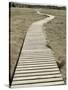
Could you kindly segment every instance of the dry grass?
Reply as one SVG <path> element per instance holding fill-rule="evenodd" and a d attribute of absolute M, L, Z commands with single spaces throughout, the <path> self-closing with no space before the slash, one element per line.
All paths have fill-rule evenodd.
<path fill-rule="evenodd" d="M 23 40 L 24 41 L 26 33 L 29 27 L 33 22 L 41 19 L 45 17 L 46 16 L 42 16 L 44 17 L 37 15 L 35 10 L 34 9 L 26 8 L 11 8 L 11 18 L 10 22 L 11 24 L 10 29 L 11 27 L 10 34 L 11 39 L 10 42 L 10 46 L 11 44 L 10 53 L 11 51 L 10 56 L 11 64 L 10 62 L 11 66 L 11 77 L 14 70 L 15 65 L 17 61 L 19 54 L 22 44 L 23 42 L 24 44 Z"/>
<path fill-rule="evenodd" d="M 55 17 L 55 19 L 46 24 L 44 24 L 44 32 L 45 30 L 47 34 L 47 38 L 49 41 L 48 42 L 48 46 L 51 47 L 52 50 L 54 51 L 57 63 L 60 70 L 62 74 L 64 80 L 66 83 L 66 63 L 65 65 L 66 61 L 66 11 L 64 10 L 60 10 L 46 9 L 48 10 L 44 9 L 43 10 L 41 9 L 40 11 L 45 13 L 54 15 Z"/>

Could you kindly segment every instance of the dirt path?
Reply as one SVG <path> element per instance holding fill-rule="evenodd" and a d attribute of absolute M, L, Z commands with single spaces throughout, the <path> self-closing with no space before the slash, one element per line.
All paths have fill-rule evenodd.
<path fill-rule="evenodd" d="M 52 50 L 47 47 L 47 36 L 45 37 L 42 28 L 43 30 L 43 24 L 48 22 L 52 20 L 53 18 L 54 20 L 54 16 L 45 14 L 48 16 L 48 17 L 42 20 L 37 21 L 32 24 L 29 29 L 26 36 L 23 48 L 22 47 L 22 51 L 20 57 L 15 73 L 12 84 L 12 87 L 27 86 L 38 86 L 42 85 L 40 86 L 53 85 L 59 85 L 64 84 L 64 82 L 61 75 L 58 67 L 55 60 Z M 38 11 L 37 10 L 37 14 L 44 15 Z"/>

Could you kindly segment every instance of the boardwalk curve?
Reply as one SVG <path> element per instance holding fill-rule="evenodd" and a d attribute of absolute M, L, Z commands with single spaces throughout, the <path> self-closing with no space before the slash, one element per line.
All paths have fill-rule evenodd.
<path fill-rule="evenodd" d="M 54 58 L 53 51 L 47 47 L 47 38 L 46 40 L 47 36 L 45 34 L 45 37 L 42 28 L 43 30 L 43 24 L 48 22 L 52 20 L 53 18 L 54 20 L 54 16 L 46 14 L 49 17 L 42 19 L 44 20 L 40 20 L 33 23 L 32 24 L 29 29 L 26 36 L 24 43 L 24 46 L 23 46 L 19 60 L 15 73 L 12 83 L 12 87 L 19 87 L 24 86 L 22 87 L 31 86 L 41 86 L 56 85 L 63 85 L 64 83 L 63 78 L 62 80 L 62 76 L 56 63 L 55 56 Z M 38 11 L 37 10 L 37 14 L 43 15 L 43 13 L 41 13 Z"/>

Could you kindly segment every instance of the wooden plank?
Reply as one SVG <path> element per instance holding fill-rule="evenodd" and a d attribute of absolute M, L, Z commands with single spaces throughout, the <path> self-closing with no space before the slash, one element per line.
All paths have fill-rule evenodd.
<path fill-rule="evenodd" d="M 56 81 L 62 81 L 62 78 L 60 77 L 56 78 L 52 78 L 44 79 L 46 78 L 41 79 L 43 78 L 39 79 L 30 80 L 26 80 L 14 81 L 13 80 L 12 85 L 15 84 L 25 84 L 34 83 L 45 82 L 45 83 L 52 82 L 56 82 L 54 81 L 58 82 Z"/>
<path fill-rule="evenodd" d="M 50 86 L 54 85 L 52 86 L 56 85 L 54 86 L 59 85 L 64 85 L 64 82 L 62 81 L 59 81 L 55 82 L 47 82 L 49 83 L 41 82 L 43 83 L 39 82 L 41 83 L 28 84 L 23 84 L 25 85 L 22 84 L 12 85 L 12 88 L 16 88 L 25 87 L 34 87 L 38 86 L 36 87 L 46 86 Z"/>
<path fill-rule="evenodd" d="M 45 78 L 52 78 L 56 77 L 54 78 L 58 77 L 56 78 L 61 77 L 61 74 L 52 74 L 50 75 L 43 75 L 39 76 L 41 75 L 30 77 L 32 76 L 28 77 L 22 77 L 24 76 L 20 77 L 16 77 L 12 80 L 23 80 L 26 79 L 24 80 L 28 79 L 32 79 Z"/>
<path fill-rule="evenodd" d="M 28 71 L 24 70 L 26 71 L 22 70 L 18 71 L 16 70 L 15 74 L 18 73 L 26 73 L 24 72 L 29 73 L 35 73 L 41 71 L 47 72 L 50 71 L 48 72 L 54 71 L 58 71 L 58 68 L 47 69 L 43 68 L 45 69 L 41 69 L 31 70 L 26 70 Z"/>
<path fill-rule="evenodd" d="M 17 66 L 16 70 L 30 70 L 37 69 L 41 69 L 45 68 L 46 69 L 51 68 L 49 69 L 53 68 L 57 68 L 57 66 L 52 66 L 44 67 L 46 66 L 42 66 L 38 67 L 26 67 L 18 68 Z"/>
<path fill-rule="evenodd" d="M 59 74 L 61 72 L 57 71 L 53 71 L 51 72 L 44 72 L 40 73 L 42 72 L 30 73 L 25 73 L 27 74 L 23 73 L 19 74 L 18 73 L 14 75 L 15 77 L 18 76 L 24 76 L 22 77 L 26 76 L 29 77 L 30 76 L 43 75 L 43 74 L 48 75 L 55 74 Z"/>

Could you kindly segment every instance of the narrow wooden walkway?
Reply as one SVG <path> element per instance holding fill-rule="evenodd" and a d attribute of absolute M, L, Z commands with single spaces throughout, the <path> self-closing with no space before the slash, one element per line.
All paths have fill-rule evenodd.
<path fill-rule="evenodd" d="M 55 85 L 60 85 L 64 84 L 64 82 L 61 75 L 58 67 L 56 63 L 56 61 L 53 54 L 53 51 L 46 46 L 47 44 L 46 36 L 45 38 L 42 28 L 43 30 L 43 24 L 48 22 L 54 18 L 54 16 L 48 15 L 50 16 L 42 20 L 36 22 L 31 25 L 27 33 L 23 48 L 22 47 L 22 51 L 20 57 L 15 73 L 12 84 L 12 87 L 19 87 L 24 86 L 22 87 L 31 86 L 40 86 Z"/>

